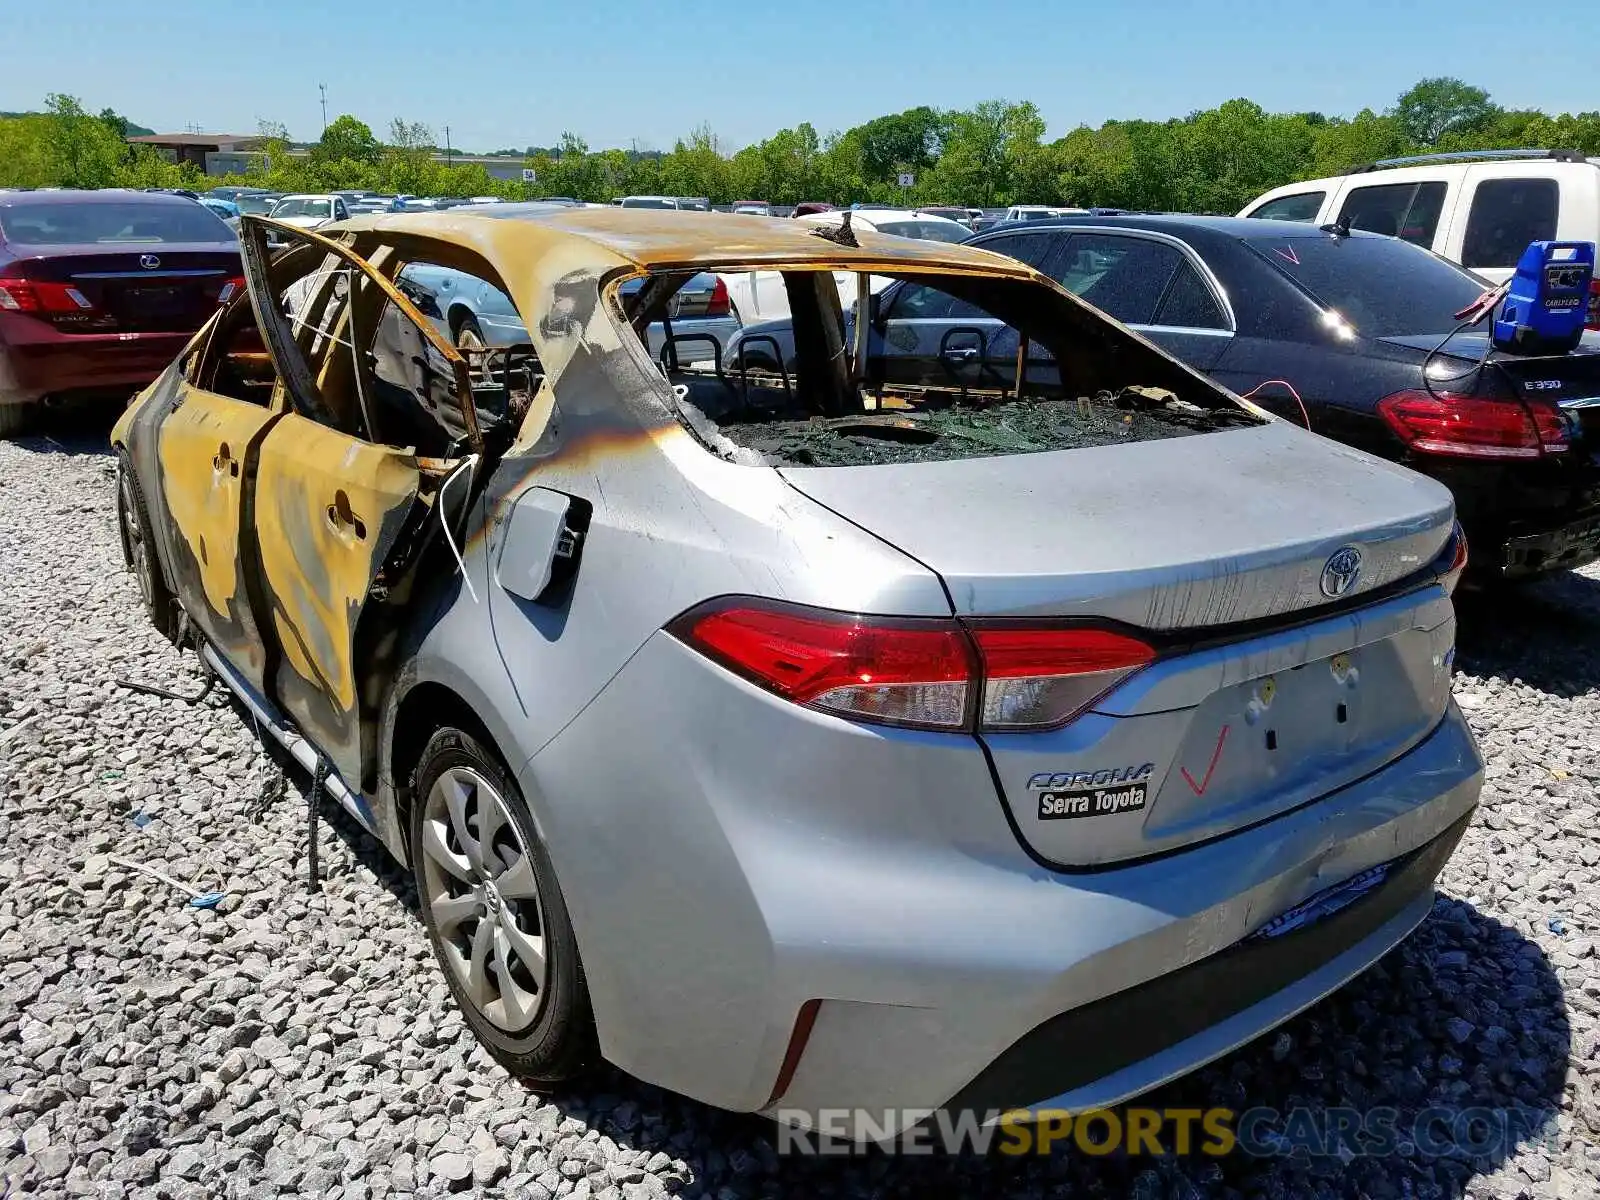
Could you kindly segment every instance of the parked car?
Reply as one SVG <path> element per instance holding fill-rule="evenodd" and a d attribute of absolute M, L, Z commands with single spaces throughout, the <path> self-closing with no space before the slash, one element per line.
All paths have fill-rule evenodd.
<path fill-rule="evenodd" d="M 683 207 L 678 198 L 674 197 L 660 196 L 637 195 L 623 197 L 612 202 L 616 205 L 628 209 L 678 210 Z"/>
<path fill-rule="evenodd" d="M 683 210 L 690 211 L 709 212 L 711 208 L 709 199 L 704 197 L 677 197 L 678 207 Z"/>
<path fill-rule="evenodd" d="M 742 201 L 733 203 L 731 210 L 734 214 L 762 216 L 768 217 L 773 216 L 772 206 L 765 201 Z"/>
<path fill-rule="evenodd" d="M 917 214 L 935 216 L 954 221 L 963 225 L 970 231 L 972 227 L 973 216 L 971 210 L 963 207 L 947 206 L 925 206 L 914 210 Z"/>
<path fill-rule="evenodd" d="M 13 192 L 0 196 L 0 436 L 22 432 L 38 404 L 82 396 L 122 400 L 154 379 L 224 300 L 242 286 L 239 244 L 233 231 L 204 205 L 165 193 L 102 191 Z"/>
<path fill-rule="evenodd" d="M 208 196 L 204 196 L 199 199 L 199 203 L 214 213 L 227 224 L 229 228 L 237 232 L 239 227 L 240 210 L 238 206 L 231 202 Z"/>
<path fill-rule="evenodd" d="M 1057 207 L 1038 205 L 1011 205 L 998 220 L 1002 222 L 1028 222 L 1048 219 L 1059 216 L 1083 213 L 1085 209 L 1069 207 Z"/>
<path fill-rule="evenodd" d="M 147 193 L 155 193 L 175 195 L 191 200 L 199 200 L 199 194 L 190 189 L 182 188 L 148 187 L 142 190 Z"/>
<path fill-rule="evenodd" d="M 498 204 L 506 202 L 502 197 L 493 195 L 485 195 L 483 196 L 476 196 L 468 198 L 467 203 L 479 205 L 488 204 Z"/>
<path fill-rule="evenodd" d="M 209 190 L 202 199 L 209 198 L 221 200 L 237 204 L 241 197 L 277 195 L 265 189 L 252 187 L 228 186 L 222 186 Z"/>
<path fill-rule="evenodd" d="M 790 217 L 797 218 L 835 211 L 837 206 L 824 202 L 802 202 L 795 205 L 789 215 Z"/>
<path fill-rule="evenodd" d="M 1269 190 L 1245 207 L 1240 216 L 1323 225 L 1336 224 L 1402 238 L 1460 264 L 1494 282 L 1503 282 L 1513 274 L 1518 256 L 1532 240 L 1600 241 L 1600 160 L 1570 151 L 1513 150 L 1429 154 L 1381 161 L 1357 167 L 1346 175 L 1305 181 Z"/>
<path fill-rule="evenodd" d="M 469 351 L 530 345 L 530 339 L 512 299 L 496 285 L 460 270 L 428 264 L 408 264 L 395 279 L 415 307 L 460 349 Z M 719 276 L 700 273 L 679 289 L 668 305 L 665 318 L 648 325 L 646 343 L 652 355 L 665 361 L 675 354 L 685 362 L 717 359 L 740 326 L 731 312 L 728 288 Z M 640 280 L 624 284 L 621 293 L 625 298 L 637 294 Z"/>
<path fill-rule="evenodd" d="M 264 216 L 269 214 L 279 201 L 284 198 L 281 193 L 269 192 L 247 192 L 239 194 L 233 202 L 242 215 Z"/>
<path fill-rule="evenodd" d="M 1174 216 L 1065 219 L 999 228 L 973 238 L 972 244 L 1024 260 L 1222 385 L 1317 433 L 1430 475 L 1452 489 L 1480 577 L 1513 579 L 1577 567 L 1600 558 L 1600 336 L 1592 333 L 1576 353 L 1551 358 L 1486 353 L 1484 331 L 1450 336 L 1460 311 L 1480 297 L 1488 282 L 1401 240 L 1356 231 L 1345 237 L 1304 223 Z M 901 381 L 955 377 L 972 383 L 1015 376 L 1016 334 L 961 303 L 931 306 L 926 290 L 904 285 L 879 297 L 875 374 Z M 777 349 L 792 357 L 793 335 L 782 322 L 749 324 L 731 344 L 725 363 L 773 367 Z"/>
<path fill-rule="evenodd" d="M 348 219 L 350 214 L 348 205 L 344 197 L 333 194 L 297 194 L 284 197 L 274 205 L 269 215 L 273 221 L 304 229 L 314 229 L 329 223 Z"/>
<path fill-rule="evenodd" d="M 571 207 L 585 207 L 584 202 L 570 197 L 542 197 L 536 202 L 547 204 L 559 204 Z"/>
<path fill-rule="evenodd" d="M 155 624 L 173 634 L 180 608 L 211 669 L 332 798 L 414 873 L 422 917 L 463 1020 L 496 1060 L 543 1088 L 605 1058 L 636 1077 L 723 1107 L 814 1125 L 821 1110 L 1102 1108 L 1218 1056 L 1287 1019 L 1385 954 L 1432 910 L 1434 880 L 1475 811 L 1484 764 L 1451 695 L 1452 589 L 1461 554 L 1448 492 L 1432 480 L 1263 416 L 1022 264 L 964 246 L 871 236 L 842 247 L 795 224 L 710 216 L 674 229 L 643 213 L 493 210 L 352 222 L 363 251 L 294 227 L 271 267 L 260 220 L 243 222 L 249 297 L 227 304 L 195 351 L 146 391 L 113 430 L 124 547 Z M 956 388 L 886 394 L 881 409 L 852 380 L 827 274 L 900 275 L 1010 312 L 1066 372 L 1050 395 L 966 404 Z M 792 275 L 804 342 L 790 389 L 659 367 L 637 336 L 684 277 L 777 261 Z M 384 264 L 467 259 L 505 284 L 532 345 L 498 374 L 478 375 L 384 275 Z M 318 321 L 352 337 L 297 339 L 276 293 L 334 256 L 369 285 L 317 288 Z M 372 303 L 373 320 L 343 322 L 345 303 Z M 624 278 L 644 281 L 632 304 L 616 294 Z"/>
<path fill-rule="evenodd" d="M 913 210 L 881 208 L 861 209 L 850 209 L 853 230 L 938 242 L 959 242 L 970 236 L 970 230 L 959 222 Z M 786 317 L 789 312 L 789 300 L 781 273 L 770 270 L 754 270 L 724 277 L 735 312 L 741 323 L 769 320 Z M 814 229 L 826 229 L 838 226 L 842 219 L 837 211 L 803 215 L 797 218 L 801 225 Z M 875 275 L 870 282 L 871 289 L 877 291 L 887 287 L 891 279 Z M 854 276 L 841 276 L 838 283 L 842 290 L 854 288 Z M 846 295 L 846 303 L 854 296 L 851 292 Z"/>

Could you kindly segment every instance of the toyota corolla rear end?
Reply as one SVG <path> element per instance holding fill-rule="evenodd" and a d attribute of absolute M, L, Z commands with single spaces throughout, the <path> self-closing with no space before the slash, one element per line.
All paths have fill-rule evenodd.
<path fill-rule="evenodd" d="M 0 198 L 0 405 L 28 404 L 84 390 L 126 395 L 154 379 L 232 291 L 243 285 L 237 239 L 220 219 L 197 203 L 178 196 L 109 192 L 18 193 Z"/>
<path fill-rule="evenodd" d="M 1117 1102 L 1203 1064 L 1282 1022 L 1368 967 L 1428 915 L 1435 879 L 1471 817 L 1483 762 L 1450 693 L 1455 627 L 1451 596 L 1467 554 L 1447 491 L 1436 481 L 1253 413 L 1148 345 L 1118 330 L 1092 351 L 1138 388 L 1049 396 L 883 397 L 863 416 L 792 420 L 766 406 L 808 391 L 803 376 L 760 400 L 689 423 L 723 463 L 686 439 L 664 441 L 696 496 L 690 515 L 766 512 L 774 555 L 757 570 L 729 543 L 743 585 L 718 588 L 668 621 L 525 769 L 528 790 L 570 798 L 549 831 L 575 916 L 606 1056 L 636 1074 L 717 1104 L 852 1136 L 887 1136 L 932 1109 L 1081 1109 Z M 1071 302 L 1040 287 L 1015 306 L 1003 290 L 962 292 L 1019 318 Z M 701 551 L 683 540 L 666 574 L 640 586 L 681 590 Z M 593 554 L 626 524 L 588 530 Z M 769 500 L 768 474 L 781 478 L 787 499 Z"/>

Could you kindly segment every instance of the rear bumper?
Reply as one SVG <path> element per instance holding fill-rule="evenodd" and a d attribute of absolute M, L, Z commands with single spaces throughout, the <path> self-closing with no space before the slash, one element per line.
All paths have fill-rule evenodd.
<path fill-rule="evenodd" d="M 1019 1098 L 1052 1095 L 1049 1100 L 1028 1102 L 1029 1109 L 1082 1111 L 1112 1105 L 1233 1049 L 1328 994 L 1373 963 L 1423 921 L 1432 907 L 1434 881 L 1471 821 L 1470 813 L 1418 850 L 1394 862 L 1379 887 L 1314 924 L 1271 938 L 1252 936 L 1196 964 L 1050 1019 L 1014 1043 L 948 1103 L 948 1110 L 984 1112 L 1015 1108 Z"/>
<path fill-rule="evenodd" d="M 194 335 L 194 331 L 112 334 L 60 334 L 41 321 L 11 316 L 0 318 L 0 404 L 32 403 L 54 394 L 86 390 L 137 390 L 149 384 L 167 367 Z"/>
<path fill-rule="evenodd" d="M 1455 705 L 1431 737 L 1381 771 L 1299 811 L 1214 843 L 1126 868 L 1042 879 L 1013 877 L 970 897 L 966 927 L 908 932 L 900 958 L 875 964 L 880 972 L 929 976 L 938 963 L 945 978 L 916 1005 L 863 1004 L 824 998 L 791 1086 L 766 1112 L 787 1124 L 826 1129 L 841 1109 L 867 1109 L 879 1129 L 917 1119 L 917 1109 L 965 1108 L 990 1121 L 1009 1108 L 1083 1109 L 1114 1104 L 1183 1075 L 1270 1030 L 1363 971 L 1419 924 L 1431 908 L 1433 882 L 1470 819 L 1482 784 L 1482 759 Z M 1368 869 L 1394 863 L 1383 886 L 1322 920 L 1271 940 L 1245 941 L 1271 918 Z"/>

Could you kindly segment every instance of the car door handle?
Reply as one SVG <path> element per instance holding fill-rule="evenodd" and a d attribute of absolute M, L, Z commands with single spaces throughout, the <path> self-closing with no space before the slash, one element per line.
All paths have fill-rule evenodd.
<path fill-rule="evenodd" d="M 213 471 L 219 474 L 226 472 L 233 477 L 238 477 L 240 470 L 239 462 L 232 457 L 229 445 L 224 442 L 219 445 L 218 451 L 213 460 Z"/>
<path fill-rule="evenodd" d="M 342 488 L 336 491 L 333 503 L 329 504 L 326 511 L 327 519 L 330 526 L 337 533 L 342 533 L 347 530 L 351 531 L 357 540 L 364 540 L 368 534 L 365 522 L 353 511 L 347 494 Z"/>
<path fill-rule="evenodd" d="M 942 357 L 949 360 L 960 361 L 968 361 L 977 357 L 981 351 L 975 347 L 961 347 L 957 348 L 948 348 L 942 352 Z"/>

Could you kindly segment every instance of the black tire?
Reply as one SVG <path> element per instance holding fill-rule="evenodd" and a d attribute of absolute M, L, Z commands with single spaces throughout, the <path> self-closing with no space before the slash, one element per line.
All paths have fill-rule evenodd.
<path fill-rule="evenodd" d="M 575 936 L 550 858 L 515 784 L 498 756 L 471 734 L 447 725 L 431 735 L 413 775 L 409 830 L 412 865 L 421 911 L 436 957 L 462 1015 L 478 1040 L 504 1068 L 535 1086 L 548 1089 L 582 1074 L 600 1061 L 592 1008 Z M 447 949 L 433 906 L 424 841 L 430 795 L 445 774 L 463 771 L 479 776 L 495 789 L 523 844 L 537 884 L 538 930 L 545 950 L 546 966 L 537 1009 L 529 1025 L 511 1032 L 489 1017 L 470 996 Z"/>
<path fill-rule="evenodd" d="M 0 404 L 0 438 L 9 438 L 23 434 L 32 422 L 36 406 L 32 404 L 19 403 L 15 404 Z"/>
<path fill-rule="evenodd" d="M 174 598 L 166 583 L 156 554 L 153 530 L 136 475 L 126 450 L 117 451 L 117 522 L 125 565 L 134 574 L 147 615 L 158 633 L 170 641 L 175 641 L 177 629 Z"/>

